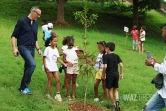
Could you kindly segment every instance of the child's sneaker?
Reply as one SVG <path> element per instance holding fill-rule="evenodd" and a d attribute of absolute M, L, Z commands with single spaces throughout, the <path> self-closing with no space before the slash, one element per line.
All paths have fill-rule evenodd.
<path fill-rule="evenodd" d="M 26 89 L 19 91 L 23 94 L 32 95 L 32 93 L 29 88 L 24 88 Z"/>
<path fill-rule="evenodd" d="M 116 103 L 116 108 L 115 109 L 116 111 L 120 111 L 119 101 L 116 101 L 115 105 Z"/>
<path fill-rule="evenodd" d="M 46 94 L 46 96 L 48 99 L 52 99 L 51 95 L 50 94 Z"/>
<path fill-rule="evenodd" d="M 95 98 L 94 100 L 95 102 L 99 102 L 99 98 Z"/>
<path fill-rule="evenodd" d="M 62 100 L 61 96 L 62 95 L 58 94 L 54 97 L 57 101 L 61 102 Z"/>

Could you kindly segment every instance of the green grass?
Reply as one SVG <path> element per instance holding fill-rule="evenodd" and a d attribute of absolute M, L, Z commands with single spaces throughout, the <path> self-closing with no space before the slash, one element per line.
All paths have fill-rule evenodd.
<path fill-rule="evenodd" d="M 0 61 L 1 59 L 0 70 L 1 74 L 0 79 L 0 110 L 3 111 L 53 111 L 67 111 L 69 103 L 66 98 L 66 91 L 61 88 L 61 93 L 63 98 L 63 102 L 59 103 L 55 101 L 49 100 L 45 97 L 45 90 L 47 79 L 45 72 L 42 71 L 42 58 L 36 54 L 35 59 L 37 63 L 37 67 L 33 75 L 32 80 L 30 87 L 34 94 L 33 96 L 25 96 L 20 94 L 17 89 L 18 89 L 23 72 L 23 61 L 21 57 L 12 57 L 12 50 L 10 42 L 10 37 L 17 19 L 25 16 L 28 12 L 29 7 L 37 2 L 28 2 L 29 4 L 25 8 L 23 2 L 19 1 L 22 5 L 18 4 L 18 2 L 14 2 L 10 4 L 0 4 L 2 7 L 0 10 L 0 28 L 1 26 L 0 35 Z M 140 54 L 137 52 L 131 50 L 131 46 L 132 42 L 130 36 L 128 39 L 126 49 L 124 44 L 125 34 L 122 27 L 126 20 L 129 23 L 127 19 L 120 21 L 120 17 L 123 18 L 132 18 L 127 14 L 114 14 L 108 15 L 108 13 L 101 13 L 101 17 L 105 17 L 104 19 L 100 18 L 95 26 L 96 28 L 88 30 L 88 41 L 90 41 L 90 45 L 88 47 L 88 52 L 93 51 L 98 53 L 96 43 L 98 41 L 104 40 L 107 41 L 112 41 L 116 43 L 116 49 L 115 53 L 119 54 L 123 61 L 124 67 L 124 79 L 120 81 L 119 95 L 120 93 L 122 111 L 140 111 L 149 98 L 136 101 L 123 101 L 123 95 L 128 94 L 153 94 L 157 91 L 151 83 L 152 78 L 157 74 L 151 67 L 147 67 L 144 65 L 144 61 L 146 58 L 146 54 Z M 145 43 L 145 49 L 151 51 L 153 57 L 162 62 L 165 55 L 165 49 L 166 51 L 165 42 L 151 38 L 151 35 L 156 36 L 160 36 L 157 38 L 161 38 L 161 35 L 159 35 L 159 31 L 154 32 L 148 29 L 147 34 L 147 40 Z M 82 49 L 82 41 L 83 29 L 75 26 L 70 27 L 72 28 L 56 28 L 54 29 L 59 36 L 58 42 L 58 46 L 60 49 L 63 37 L 69 35 L 73 35 L 75 39 L 75 44 L 79 44 Z M 155 11 L 149 11 L 145 19 L 147 26 L 154 26 L 159 27 L 155 24 L 160 24 L 165 20 L 165 16 Z M 93 101 L 94 97 L 93 86 L 95 78 L 91 78 L 89 84 L 89 88 L 87 98 L 88 103 L 95 104 L 101 107 L 110 104 L 109 99 L 103 103 L 94 103 Z M 77 97 L 76 101 L 83 101 L 85 86 L 85 80 L 79 76 L 77 80 L 79 86 L 76 93 Z M 42 39 L 42 33 L 39 28 L 39 41 L 40 45 L 44 51 L 44 48 Z M 52 97 L 55 93 L 55 81 L 52 87 Z M 61 85 L 63 84 L 64 74 L 59 74 L 61 79 Z M 13 8 L 13 12 L 7 12 L 9 10 L 8 5 L 11 5 Z M 101 85 L 99 89 L 100 98 L 102 98 L 102 90 Z M 66 7 L 69 7 L 74 4 L 69 3 Z M 47 7 L 41 1 L 42 7 Z M 16 6 L 18 5 L 25 10 L 18 10 L 21 8 Z M 53 6 L 52 3 L 47 3 L 47 5 Z M 45 16 L 50 15 L 43 12 Z M 108 21 L 111 17 L 113 21 Z M 104 27 L 108 29 L 104 32 Z M 50 18 L 54 18 L 51 14 Z M 79 5 L 78 6 L 75 10 L 78 9 Z M 2 1 L 5 3 L 6 0 Z M 2 12 L 3 9 L 5 12 Z"/>

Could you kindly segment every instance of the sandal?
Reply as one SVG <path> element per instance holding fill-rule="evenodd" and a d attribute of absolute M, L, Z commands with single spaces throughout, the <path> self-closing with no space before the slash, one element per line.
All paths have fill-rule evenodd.
<path fill-rule="evenodd" d="M 71 101 L 72 100 L 71 96 L 68 96 L 68 100 Z"/>
<path fill-rule="evenodd" d="M 75 99 L 75 96 L 72 96 L 72 99 Z"/>

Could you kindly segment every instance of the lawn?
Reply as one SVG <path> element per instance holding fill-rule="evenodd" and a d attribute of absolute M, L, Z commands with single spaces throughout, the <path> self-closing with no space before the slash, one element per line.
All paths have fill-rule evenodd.
<path fill-rule="evenodd" d="M 45 96 L 45 90 L 47 79 L 45 72 L 41 70 L 42 64 L 42 57 L 39 57 L 37 53 L 36 54 L 35 59 L 37 63 L 37 67 L 33 75 L 32 81 L 30 87 L 34 95 L 30 96 L 21 95 L 17 90 L 19 86 L 21 78 L 23 74 L 23 61 L 21 57 L 12 57 L 12 51 L 10 37 L 17 19 L 22 17 L 28 12 L 28 8 L 24 7 L 23 15 L 20 10 L 13 9 L 17 14 L 11 12 L 11 15 L 8 13 L 6 18 L 4 12 L 0 12 L 0 28 L 1 26 L 0 35 L 0 61 L 1 59 L 0 70 L 1 75 L 0 78 L 0 110 L 3 111 L 68 111 L 68 104 L 73 103 L 67 101 L 66 94 L 66 90 L 61 88 L 61 92 L 63 100 L 62 104 L 57 102 L 58 101 L 48 100 Z M 157 74 L 151 67 L 147 67 L 144 65 L 144 61 L 146 58 L 146 54 L 141 54 L 135 51 L 131 51 L 131 47 L 132 41 L 130 36 L 127 41 L 127 45 L 125 48 L 125 34 L 123 31 L 123 27 L 115 28 L 112 30 L 108 25 L 107 27 L 111 29 L 102 30 L 102 28 L 97 26 L 102 25 L 101 21 L 98 21 L 96 26 L 98 28 L 90 29 L 88 32 L 88 41 L 91 43 L 88 47 L 88 51 L 94 51 L 97 57 L 97 47 L 96 42 L 99 41 L 104 40 L 108 42 L 112 41 L 116 43 L 116 49 L 115 53 L 119 54 L 123 61 L 124 67 L 124 79 L 120 81 L 120 86 L 119 90 L 121 102 L 121 107 L 122 111 L 140 111 L 151 95 L 157 91 L 151 83 L 152 78 Z M 165 43 L 159 39 L 152 38 L 151 34 L 152 35 L 161 38 L 158 31 L 156 32 L 148 30 L 147 39 L 145 43 L 145 47 L 146 51 L 149 50 L 152 52 L 152 56 L 156 58 L 157 60 L 162 62 L 165 55 L 165 49 L 166 51 Z M 71 26 L 71 28 L 61 28 L 55 27 L 54 29 L 59 36 L 58 40 L 58 44 L 59 50 L 63 44 L 61 44 L 63 37 L 69 35 L 73 35 L 75 39 L 75 44 L 79 44 L 80 48 L 84 48 L 82 46 L 83 38 L 82 40 L 83 30 L 79 25 L 79 28 L 75 26 Z M 150 26 L 154 26 L 157 24 L 162 24 L 165 20 L 165 16 L 155 11 L 149 11 L 145 20 L 150 22 L 145 23 Z M 88 103 L 97 105 L 103 107 L 110 104 L 109 99 L 102 103 L 97 103 L 93 102 L 94 96 L 93 87 L 95 78 L 90 78 L 89 87 L 87 98 L 88 99 Z M 77 99 L 74 101 L 83 101 L 85 86 L 85 80 L 80 75 L 77 80 L 79 87 L 77 88 L 76 95 Z M 42 40 L 42 33 L 39 28 L 38 36 L 39 42 L 43 51 L 44 49 L 44 44 Z M 127 94 L 137 95 L 137 97 L 129 100 L 125 98 Z M 63 85 L 64 75 L 63 73 L 59 74 L 61 79 L 61 86 Z M 52 87 L 52 96 L 56 95 L 55 94 L 55 81 Z M 111 27 L 123 26 L 121 23 L 117 22 L 117 26 L 115 26 L 115 22 Z M 102 87 L 100 85 L 99 91 L 101 99 L 102 97 Z M 3 6 L 3 9 L 0 9 L 1 10 L 10 9 L 7 7 Z M 114 19 L 115 18 L 120 16 L 114 15 Z M 18 16 L 12 16 L 12 14 L 16 15 Z M 104 27 L 106 24 L 104 20 Z M 125 17 L 124 17 L 128 18 L 128 14 Z M 71 5 L 69 3 L 68 7 Z M 15 2 L 12 4 L 16 4 Z"/>

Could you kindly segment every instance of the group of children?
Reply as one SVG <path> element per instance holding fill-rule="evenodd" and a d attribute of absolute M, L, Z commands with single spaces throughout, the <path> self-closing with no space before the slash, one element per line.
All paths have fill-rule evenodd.
<path fill-rule="evenodd" d="M 60 93 L 60 79 L 58 73 L 59 69 L 58 71 L 57 61 L 58 61 L 62 64 L 65 69 L 65 73 L 64 86 L 66 87 L 67 91 L 67 96 L 68 100 L 76 99 L 75 98 L 76 86 L 76 82 L 77 76 L 79 72 L 78 59 L 77 53 L 78 47 L 74 47 L 74 38 L 71 36 L 66 36 L 62 42 L 63 46 L 61 50 L 60 54 L 59 54 L 57 46 L 58 40 L 56 34 L 51 33 L 54 31 L 50 31 L 50 36 L 49 38 L 43 40 L 47 41 L 50 41 L 45 45 L 46 47 L 44 53 L 43 61 L 44 65 L 44 68 L 47 75 L 48 81 L 46 89 L 46 96 L 51 99 L 50 92 L 52 81 L 52 77 L 54 77 L 56 81 L 56 94 L 54 98 L 58 101 L 62 101 L 62 99 Z M 107 88 L 112 105 L 108 108 L 113 109 L 118 109 L 119 107 L 119 97 L 118 90 L 117 90 L 119 86 L 118 83 L 119 79 L 123 79 L 123 66 L 121 58 L 116 54 L 114 53 L 115 47 L 115 43 L 111 42 L 106 43 L 105 41 L 100 41 L 102 42 L 97 42 L 97 45 L 99 53 L 96 61 L 94 65 L 95 68 L 97 73 L 96 74 L 96 81 L 94 87 L 95 97 L 94 101 L 99 101 L 98 88 L 101 81 L 102 81 L 103 91 L 103 100 L 106 100 L 107 96 Z M 72 94 L 70 94 L 70 84 L 72 80 Z M 49 28 L 45 30 L 42 32 L 45 34 L 45 32 L 51 27 L 47 26 Z M 120 75 L 118 69 L 118 65 L 120 65 Z M 60 59 L 60 56 L 63 56 L 63 60 Z M 44 36 L 45 39 L 45 35 Z"/>
<path fill-rule="evenodd" d="M 127 35 L 132 35 L 133 43 L 132 47 L 134 48 L 132 49 L 137 51 L 138 50 L 140 52 L 144 53 L 144 46 L 146 31 L 145 33 L 146 27 L 145 26 L 141 26 L 141 27 L 140 31 L 137 30 L 137 26 L 133 26 L 133 28 L 131 32 L 129 32 L 131 33 Z"/>

